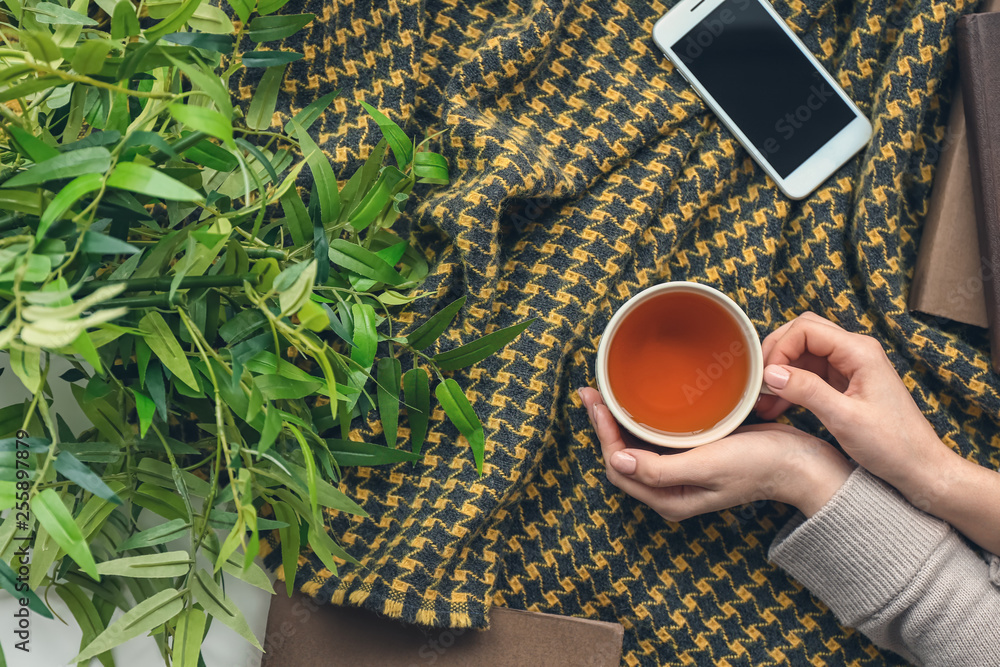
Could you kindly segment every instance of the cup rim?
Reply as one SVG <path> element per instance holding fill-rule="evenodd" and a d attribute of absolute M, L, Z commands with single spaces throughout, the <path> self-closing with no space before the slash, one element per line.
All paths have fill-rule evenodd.
<path fill-rule="evenodd" d="M 728 296 L 712 286 L 686 281 L 670 281 L 646 288 L 629 298 L 614 314 L 602 334 L 597 353 L 596 373 L 598 388 L 607 406 L 620 425 L 636 436 L 652 444 L 676 448 L 691 448 L 713 442 L 729 434 L 743 422 L 753 409 L 763 383 L 763 358 L 761 344 L 756 329 L 742 308 Z M 698 433 L 687 435 L 673 435 L 654 430 L 638 423 L 620 406 L 607 381 L 607 366 L 610 347 L 615 334 L 623 321 L 639 304 L 662 293 L 673 291 L 693 292 L 705 295 L 719 303 L 738 321 L 748 344 L 751 368 L 742 399 L 727 417 L 711 428 Z"/>

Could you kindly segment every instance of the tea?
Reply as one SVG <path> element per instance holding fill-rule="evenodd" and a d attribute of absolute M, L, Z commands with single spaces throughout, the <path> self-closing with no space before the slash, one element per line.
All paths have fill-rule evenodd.
<path fill-rule="evenodd" d="M 744 333 L 736 319 L 719 303 L 701 294 L 671 290 L 643 301 L 622 322 L 610 343 L 607 365 L 608 384 L 619 404 L 638 423 L 654 430 L 672 434 L 693 434 L 712 428 L 728 416 L 744 397 L 750 372 L 750 360 Z"/>

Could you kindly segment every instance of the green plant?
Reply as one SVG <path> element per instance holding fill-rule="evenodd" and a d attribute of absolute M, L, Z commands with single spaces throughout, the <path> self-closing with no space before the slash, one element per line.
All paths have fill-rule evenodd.
<path fill-rule="evenodd" d="M 437 355 L 426 352 L 462 309 L 463 297 L 403 337 L 394 325 L 400 308 L 427 294 L 418 289 L 428 270 L 424 254 L 391 230 L 417 183 L 447 184 L 447 162 L 424 142 L 415 145 L 391 119 L 365 104 L 384 135 L 365 163 L 340 187 L 330 162 L 308 132 L 335 96 L 318 97 L 281 128 L 271 128 L 275 105 L 287 65 L 302 55 L 261 48 L 308 25 L 312 15 L 274 15 L 288 0 L 228 0 L 239 23 L 203 0 L 128 1 L 5 0 L 0 53 L 0 346 L 32 399 L 0 409 L 0 508 L 8 510 L 0 528 L 0 585 L 44 615 L 51 614 L 38 590 L 59 594 L 85 632 L 78 661 L 96 657 L 110 666 L 112 646 L 151 632 L 167 664 L 195 667 L 209 618 L 225 624 L 256 644 L 241 613 L 220 588 L 222 570 L 270 592 L 268 580 L 256 562 L 261 531 L 279 530 L 285 578 L 290 595 L 300 546 L 307 546 L 335 573 L 338 560 L 354 561 L 327 532 L 324 507 L 364 516 L 364 511 L 338 488 L 342 467 L 415 460 L 427 433 L 432 383 L 444 411 L 470 443 L 478 473 L 483 474 L 484 429 L 458 383 L 443 374 L 488 357 L 524 330 L 526 322 Z M 65 358 L 71 369 L 62 374 L 91 426 L 74 432 L 52 402 L 50 367 L 54 357 Z M 228 80 L 241 68 L 264 68 L 245 115 L 231 97 Z M 351 440 L 351 421 L 376 409 L 380 414 L 386 445 Z M 13 552 L 26 543 L 33 551 L 25 591 L 17 578 Z M 413 451 L 396 450 L 401 390 Z M 296 186 L 307 168 L 312 186 L 304 200 Z M 143 509 L 157 520 L 141 531 L 135 520 Z M 167 543 L 186 536 L 188 548 L 168 550 Z M 214 567 L 199 569 L 197 555 L 207 555 Z M 119 607 L 127 613 L 109 626 L 111 615 Z"/>

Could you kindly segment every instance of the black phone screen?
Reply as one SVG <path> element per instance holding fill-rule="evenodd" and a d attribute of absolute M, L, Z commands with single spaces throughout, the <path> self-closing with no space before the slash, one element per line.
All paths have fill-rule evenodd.
<path fill-rule="evenodd" d="M 790 174 L 852 121 L 856 115 L 778 24 L 770 13 L 755 0 L 725 0 L 671 47 L 674 52 L 783 179 Z"/>

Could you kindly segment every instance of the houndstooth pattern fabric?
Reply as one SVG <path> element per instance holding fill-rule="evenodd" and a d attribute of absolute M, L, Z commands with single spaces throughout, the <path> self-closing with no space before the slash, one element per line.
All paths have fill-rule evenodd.
<path fill-rule="evenodd" d="M 625 626 L 624 665 L 902 665 L 838 622 L 822 603 L 766 560 L 766 547 L 792 511 L 776 503 L 759 503 L 672 524 L 608 484 L 596 440 L 574 388 L 594 383 L 593 365 L 600 334 L 616 308 L 641 289 L 665 280 L 692 280 L 718 287 L 742 305 L 762 336 L 807 309 L 877 338 L 941 437 L 962 455 L 994 469 L 1000 468 L 1000 383 L 990 371 L 983 331 L 909 314 L 905 303 L 937 158 L 947 138 L 944 127 L 954 79 L 954 21 L 975 6 L 960 0 L 776 0 L 776 9 L 875 125 L 872 144 L 802 203 L 785 199 L 654 46 L 651 29 L 670 4 L 619 0 L 391 0 L 387 2 L 307 1 L 287 4 L 282 13 L 313 12 L 318 17 L 304 32 L 280 45 L 307 56 L 290 66 L 275 124 L 333 88 L 342 90 L 331 111 L 312 129 L 339 169 L 354 169 L 380 137 L 357 103 L 371 101 L 410 132 L 445 130 L 438 143 L 452 166 L 453 185 L 423 192 L 405 221 L 435 264 L 427 285 L 438 297 L 420 301 L 402 320 L 414 324 L 461 294 L 469 294 L 457 328 L 441 345 L 446 348 L 533 316 L 540 320 L 499 355 L 455 376 L 468 391 L 487 429 L 486 473 L 478 479 L 466 445 L 436 407 L 423 461 L 391 467 L 350 471 L 344 487 L 372 515 L 367 521 L 331 514 L 330 529 L 362 563 L 333 576 L 308 552 L 302 555 L 296 585 L 322 601 L 355 605 L 424 625 L 485 627 L 492 604 L 620 622 Z M 788 416 L 793 424 L 825 436 L 817 420 L 799 411 Z M 379 440 L 379 423 L 360 424 L 353 437 Z M 255 82 L 250 78 L 235 83 L 249 99 Z"/>

